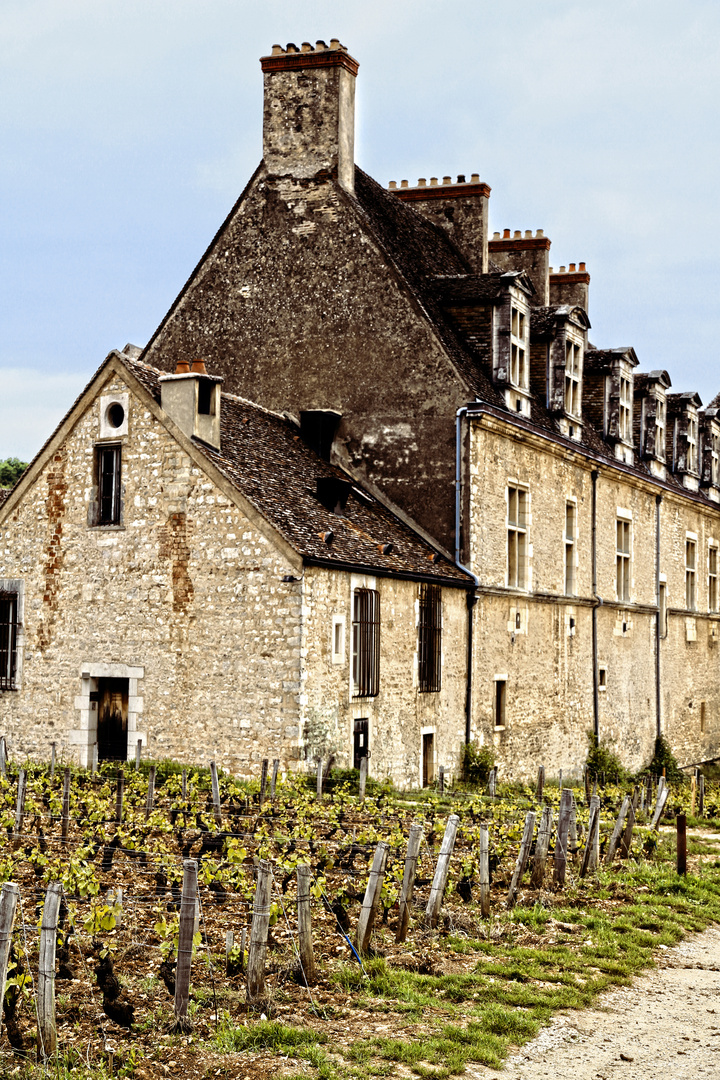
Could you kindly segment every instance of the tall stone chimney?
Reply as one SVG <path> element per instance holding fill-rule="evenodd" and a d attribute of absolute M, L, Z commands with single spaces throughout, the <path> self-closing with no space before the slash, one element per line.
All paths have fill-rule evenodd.
<path fill-rule="evenodd" d="M 269 175 L 309 179 L 325 173 L 336 177 L 340 185 L 350 193 L 354 193 L 354 115 L 355 83 L 359 64 L 335 38 L 328 47 L 322 40 L 313 46 L 305 41 L 299 49 L 292 43 L 285 49 L 278 45 L 273 46 L 271 55 L 260 59 L 264 78 L 263 155 Z"/>
<path fill-rule="evenodd" d="M 505 271 L 522 270 L 527 272 L 535 288 L 536 292 L 531 302 L 534 306 L 548 306 L 550 302 L 549 263 L 549 253 L 551 242 L 539 228 L 534 235 L 529 229 L 523 234 L 517 229 L 511 237 L 510 229 L 505 229 L 502 236 L 497 231 L 489 242 L 489 254 L 491 259 Z"/>
<path fill-rule="evenodd" d="M 445 229 L 474 272 L 479 274 L 488 273 L 488 202 L 491 190 L 487 184 L 480 181 L 479 174 L 472 174 L 469 182 L 462 173 L 454 183 L 451 176 L 444 176 L 441 183 L 437 177 L 419 179 L 416 187 L 410 187 L 407 180 L 402 180 L 399 188 L 394 180 L 390 182 L 389 190 L 403 201 L 411 202 L 414 208 L 426 218 Z"/>

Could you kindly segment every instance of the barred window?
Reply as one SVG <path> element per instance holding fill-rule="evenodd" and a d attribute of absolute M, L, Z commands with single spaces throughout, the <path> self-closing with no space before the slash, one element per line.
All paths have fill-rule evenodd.
<path fill-rule="evenodd" d="M 442 608 L 441 589 L 438 585 L 421 584 L 420 589 L 418 639 L 418 680 L 420 692 L 435 692 L 441 690 L 441 654 Z"/>
<path fill-rule="evenodd" d="M 691 414 L 688 416 L 687 433 L 687 472 L 698 473 L 698 420 L 696 415 Z"/>
<path fill-rule="evenodd" d="M 658 397 L 656 403 L 655 426 L 655 457 L 662 461 L 665 461 L 665 441 L 666 419 L 666 401 L 662 398 Z"/>
<path fill-rule="evenodd" d="M 18 598 L 16 594 L 6 593 L 0 593 L 0 691 L 14 689 L 16 684 L 17 664 L 17 636 Z"/>
<path fill-rule="evenodd" d="M 102 446 L 97 448 L 98 508 L 98 525 L 116 525 L 121 523 L 121 446 Z"/>
<path fill-rule="evenodd" d="M 380 598 L 377 590 L 362 588 L 354 589 L 353 604 L 353 641 L 352 670 L 354 689 L 354 697 L 375 697 L 379 691 L 380 651 Z"/>
<path fill-rule="evenodd" d="M 631 523 L 623 519 L 617 519 L 616 524 L 616 588 L 618 601 L 630 601 L 630 596 Z"/>
<path fill-rule="evenodd" d="M 686 539 L 686 544 L 685 549 L 686 555 L 685 559 L 686 567 L 685 579 L 686 583 L 686 608 L 689 610 L 695 610 L 696 606 L 696 542 L 692 539 Z"/>

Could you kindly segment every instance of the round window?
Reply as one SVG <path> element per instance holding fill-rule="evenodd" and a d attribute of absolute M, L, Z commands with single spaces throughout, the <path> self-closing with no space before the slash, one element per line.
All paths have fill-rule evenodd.
<path fill-rule="evenodd" d="M 122 405 L 118 402 L 113 402 L 108 408 L 106 416 L 109 423 L 113 428 L 117 428 L 121 427 L 125 419 L 125 411 Z"/>

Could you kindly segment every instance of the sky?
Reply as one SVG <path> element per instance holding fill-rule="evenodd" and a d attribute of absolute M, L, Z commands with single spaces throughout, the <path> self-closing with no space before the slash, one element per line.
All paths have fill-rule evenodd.
<path fill-rule="evenodd" d="M 338 37 L 358 62 L 355 160 L 380 182 L 477 172 L 491 186 L 490 229 L 543 229 L 552 240 L 551 265 L 585 261 L 590 273 L 590 340 L 598 347 L 634 346 L 643 370 L 666 368 L 677 391 L 697 390 L 706 404 L 719 390 L 720 250 L 720 4 L 715 0 L 513 0 L 392 0 L 316 0 L 0 0 L 0 457 L 32 458 L 110 350 L 147 342 L 261 158 L 262 82 L 258 58 L 280 44 Z"/>

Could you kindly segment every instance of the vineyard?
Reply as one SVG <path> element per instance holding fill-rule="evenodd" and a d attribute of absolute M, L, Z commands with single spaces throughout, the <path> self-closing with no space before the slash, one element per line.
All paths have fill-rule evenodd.
<path fill-rule="evenodd" d="M 0 987 L 7 955 L 0 1066 L 2 1076 L 263 1077 L 449 1076 L 462 1073 L 469 1061 L 499 1066 L 509 1048 L 532 1036 L 557 1008 L 586 1006 L 599 991 L 652 963 L 653 950 L 720 917 L 720 852 L 710 831 L 720 817 L 720 788 L 658 783 L 566 787 L 505 785 L 491 778 L 491 793 L 456 789 L 403 793 L 370 781 L 361 797 L 357 779 L 301 777 L 245 782 L 214 771 L 143 762 L 139 768 L 108 763 L 90 771 L 8 763 L 0 783 L 0 825 L 7 837 L 0 855 Z M 676 871 L 675 818 L 682 813 L 688 820 L 687 875 Z"/>

